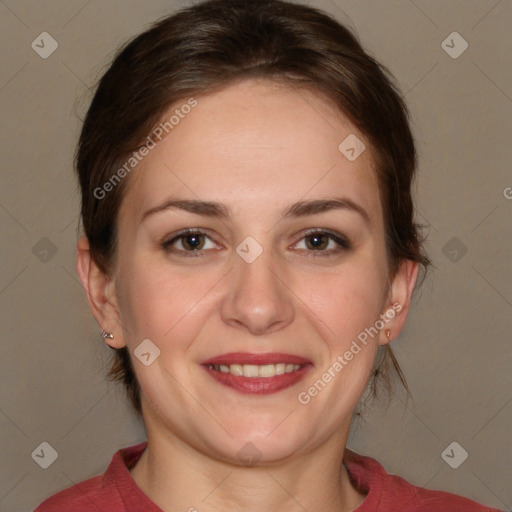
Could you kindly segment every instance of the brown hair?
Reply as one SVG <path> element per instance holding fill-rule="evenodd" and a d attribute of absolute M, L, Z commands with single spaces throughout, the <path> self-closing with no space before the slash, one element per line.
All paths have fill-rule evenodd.
<path fill-rule="evenodd" d="M 419 226 L 415 224 L 411 188 L 416 166 L 416 151 L 408 120 L 407 108 L 389 71 L 365 52 L 353 34 L 344 26 L 320 10 L 279 0 L 209 0 L 197 4 L 158 21 L 148 30 L 127 43 L 119 50 L 109 68 L 100 79 L 83 125 L 75 159 L 81 190 L 81 216 L 84 232 L 89 241 L 93 260 L 108 275 L 115 264 L 117 237 L 117 216 L 129 179 L 125 178 L 110 191 L 105 199 L 98 198 L 96 193 L 148 138 L 172 103 L 242 79 L 256 77 L 279 81 L 294 86 L 312 89 L 329 97 L 366 137 L 372 146 L 384 214 L 387 249 L 391 275 L 395 273 L 401 261 L 407 259 L 419 262 L 426 272 L 430 260 L 423 254 Z M 117 349 L 109 376 L 124 383 L 132 405 L 141 413 L 140 392 L 128 350 Z M 371 382 L 375 395 L 377 377 L 383 377 L 389 387 L 387 365 L 390 360 L 407 391 L 407 384 L 389 345 L 385 345 L 384 356 L 377 362 Z"/>

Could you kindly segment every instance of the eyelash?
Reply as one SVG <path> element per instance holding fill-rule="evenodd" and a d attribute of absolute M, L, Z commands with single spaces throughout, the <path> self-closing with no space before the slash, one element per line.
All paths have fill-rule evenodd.
<path fill-rule="evenodd" d="M 333 241 L 338 244 L 339 247 L 335 249 L 325 250 L 303 250 L 308 253 L 306 257 L 326 257 L 333 256 L 347 250 L 351 249 L 351 245 L 349 241 L 345 236 L 323 229 L 311 229 L 303 235 L 303 236 L 299 241 L 315 235 L 323 235 L 328 237 L 328 239 Z M 166 252 L 178 254 L 182 255 L 184 257 L 203 257 L 205 252 L 210 249 L 192 250 L 193 251 L 178 249 L 178 250 L 171 248 L 172 244 L 179 240 L 191 235 L 204 235 L 209 238 L 208 234 L 200 229 L 187 229 L 182 231 L 172 238 L 162 243 L 162 247 Z"/>

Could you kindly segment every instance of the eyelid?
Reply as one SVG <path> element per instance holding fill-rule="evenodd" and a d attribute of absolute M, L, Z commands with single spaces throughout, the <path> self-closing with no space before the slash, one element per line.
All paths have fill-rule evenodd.
<path fill-rule="evenodd" d="M 174 234 L 169 237 L 165 237 L 160 244 L 164 250 L 171 253 L 183 255 L 186 257 L 191 256 L 195 257 L 199 256 L 203 256 L 203 253 L 212 249 L 203 249 L 192 251 L 187 251 L 180 249 L 175 249 L 171 246 L 180 239 L 188 235 L 194 234 L 198 234 L 203 235 L 212 241 L 216 246 L 221 245 L 213 239 L 208 233 L 207 231 L 202 228 L 186 228 Z"/>
<path fill-rule="evenodd" d="M 316 234 L 326 236 L 338 245 L 337 249 L 323 250 L 312 250 L 302 249 L 299 251 L 307 253 L 307 256 L 317 257 L 334 255 L 352 248 L 352 244 L 346 236 L 340 233 L 324 228 L 310 228 L 301 234 L 300 239 L 292 245 L 292 247 L 296 245 L 305 238 Z M 175 242 L 189 234 L 198 234 L 203 235 L 209 239 L 217 246 L 221 245 L 211 237 L 205 229 L 201 228 L 186 228 L 172 235 L 171 238 L 165 239 L 161 242 L 161 246 L 168 252 L 181 255 L 187 257 L 199 257 L 204 256 L 204 253 L 212 249 L 201 249 L 190 251 L 179 249 L 170 249 Z"/>
<path fill-rule="evenodd" d="M 317 234 L 327 236 L 331 240 L 338 244 L 338 248 L 329 250 L 317 251 L 311 250 L 307 251 L 310 255 L 315 256 L 320 256 L 324 255 L 326 256 L 348 250 L 352 248 L 352 245 L 349 239 L 344 235 L 335 231 L 330 230 L 325 228 L 312 228 L 302 233 L 301 238 L 293 245 L 296 245 L 305 238 Z"/>

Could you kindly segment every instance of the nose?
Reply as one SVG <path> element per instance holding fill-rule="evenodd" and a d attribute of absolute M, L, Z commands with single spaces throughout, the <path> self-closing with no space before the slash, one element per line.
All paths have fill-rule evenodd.
<path fill-rule="evenodd" d="M 293 320 L 295 312 L 293 301 L 293 294 L 289 287 L 285 273 L 272 259 L 271 251 L 264 251 L 254 262 L 248 263 L 236 255 L 233 270 L 229 273 L 228 290 L 222 301 L 220 310 L 223 321 L 233 327 L 245 330 L 253 334 L 262 334 L 274 332 L 288 326 Z"/>

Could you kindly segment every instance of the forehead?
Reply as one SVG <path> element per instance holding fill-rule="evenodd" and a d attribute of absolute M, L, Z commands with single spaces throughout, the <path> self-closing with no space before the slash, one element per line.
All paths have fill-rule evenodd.
<path fill-rule="evenodd" d="M 318 92 L 261 80 L 248 80 L 231 85 L 221 90 L 196 97 L 197 104 L 192 108 L 180 109 L 188 102 L 188 98 L 175 103 L 163 117 L 163 123 L 172 119 L 172 129 L 138 165 L 129 177 L 130 182 L 123 206 L 134 216 L 172 195 L 230 203 L 236 207 L 259 208 L 264 202 L 280 208 L 296 200 L 339 195 L 346 195 L 364 205 L 371 216 L 379 216 L 380 204 L 371 149 L 365 138 L 349 120 L 341 114 L 334 104 Z M 347 137 L 356 137 L 367 147 L 356 160 L 350 161 L 338 148 Z"/>

